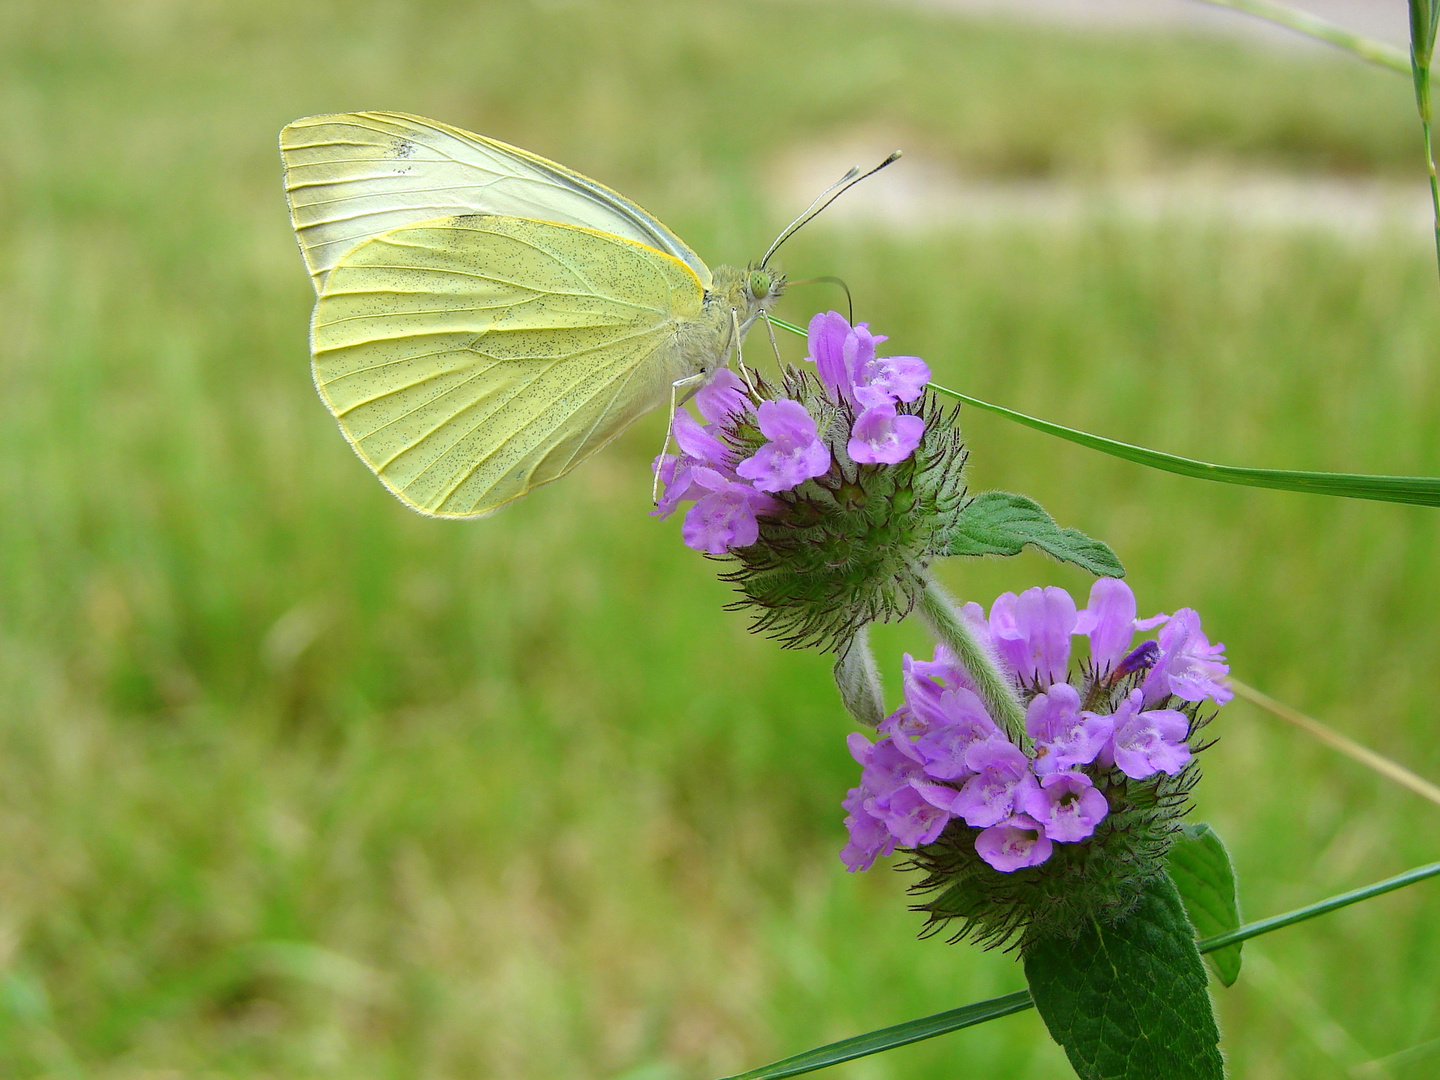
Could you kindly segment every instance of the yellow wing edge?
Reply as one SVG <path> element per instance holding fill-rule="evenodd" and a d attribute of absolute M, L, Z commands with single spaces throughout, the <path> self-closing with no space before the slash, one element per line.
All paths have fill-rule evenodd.
<path fill-rule="evenodd" d="M 511 154 L 568 179 L 583 188 L 629 210 L 650 229 L 667 238 L 691 259 L 681 258 L 673 253 L 653 248 L 687 266 L 702 284 L 702 290 L 710 290 L 709 269 L 703 259 L 672 230 L 647 209 L 608 186 L 566 166 L 521 147 L 416 114 L 385 110 L 362 110 L 364 111 L 316 114 L 291 121 L 281 129 L 278 139 L 287 191 L 289 171 L 287 136 L 293 131 L 345 120 L 363 120 L 371 118 L 390 118 L 430 127 L 462 141 L 469 141 Z M 302 226 L 296 219 L 295 206 L 289 205 L 292 230 L 298 235 Z M 487 213 L 482 207 L 476 207 L 475 213 Z M 577 228 L 583 227 L 557 222 L 549 222 Z M 699 270 L 707 271 L 703 277 Z"/>

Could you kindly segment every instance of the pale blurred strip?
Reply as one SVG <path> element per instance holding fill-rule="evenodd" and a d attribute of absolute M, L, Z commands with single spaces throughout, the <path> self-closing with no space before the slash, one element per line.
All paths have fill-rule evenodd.
<path fill-rule="evenodd" d="M 1228 683 L 1237 695 L 1297 727 L 1330 746 L 1434 803 L 1440 806 L 1440 788 L 1396 762 L 1377 753 L 1283 703 L 1232 677 Z"/>

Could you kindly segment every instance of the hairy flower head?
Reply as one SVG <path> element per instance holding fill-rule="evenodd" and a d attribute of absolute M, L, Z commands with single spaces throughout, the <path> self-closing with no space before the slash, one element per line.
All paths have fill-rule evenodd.
<path fill-rule="evenodd" d="M 941 646 L 931 662 L 904 657 L 904 703 L 879 725 L 877 742 L 852 734 L 852 750 L 863 768 L 860 786 L 847 797 L 845 865 L 859 871 L 895 849 L 908 850 L 911 865 L 927 875 L 913 890 L 932 897 L 917 907 L 929 916 L 928 931 L 958 920 L 959 933 L 989 945 L 1074 929 L 1090 918 L 1121 916 L 1136 900 L 1145 881 L 1159 871 L 1197 778 L 1198 733 L 1209 719 L 1200 706 L 1226 698 L 1224 654 L 1203 636 L 1193 610 L 1138 621 L 1132 592 L 1117 579 L 1092 591 L 1090 606 L 1080 613 L 1063 589 L 1034 589 L 998 597 L 987 618 L 976 604 L 958 614 L 984 637 L 1025 706 L 1026 749 L 1009 740 L 974 691 L 974 678 Z M 1132 648 L 1135 632 L 1163 624 L 1157 639 Z M 1070 663 L 1074 637 L 1089 637 L 1089 652 Z"/>
<path fill-rule="evenodd" d="M 964 505 L 964 449 L 954 422 L 924 390 L 930 370 L 919 358 L 877 356 L 877 345 L 886 339 L 829 311 L 810 320 L 808 364 L 786 368 L 777 386 L 755 377 L 750 386 L 725 370 L 696 397 L 704 425 L 683 408 L 676 413 L 672 430 L 681 453 L 658 458 L 654 466 L 665 489 L 655 511 L 661 517 L 694 500 L 681 535 L 690 547 L 735 561 L 721 577 L 735 585 L 740 595 L 732 606 L 752 611 L 755 629 L 772 634 L 788 647 L 842 648 L 866 623 L 902 619 L 917 603 L 930 561 L 946 550 L 946 538 Z"/>

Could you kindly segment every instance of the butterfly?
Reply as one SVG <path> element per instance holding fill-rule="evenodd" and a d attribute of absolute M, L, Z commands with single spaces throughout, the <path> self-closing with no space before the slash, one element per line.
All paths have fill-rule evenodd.
<path fill-rule="evenodd" d="M 649 410 L 703 386 L 784 290 L 784 278 L 760 265 L 711 269 L 674 233 L 644 209 L 601 184 L 533 153 L 438 122 L 400 113 L 364 112 L 301 118 L 282 129 L 280 145 L 292 224 L 318 296 L 311 324 L 312 371 L 317 390 L 357 454 L 401 501 L 427 515 L 462 518 L 485 515 L 572 470 Z"/>

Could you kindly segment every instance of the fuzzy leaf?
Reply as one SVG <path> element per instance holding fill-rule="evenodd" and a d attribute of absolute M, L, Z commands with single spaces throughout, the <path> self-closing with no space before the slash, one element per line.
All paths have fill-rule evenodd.
<path fill-rule="evenodd" d="M 1149 882 L 1135 910 L 1112 925 L 1093 924 L 1074 938 L 1047 937 L 1026 946 L 1023 959 L 1031 995 L 1052 1036 L 1062 1045 L 1081 1080 L 1222 1080 L 1223 1071 L 1218 1032 L 1207 989 L 1207 979 L 1185 909 L 1173 882 L 1163 873 Z"/>
<path fill-rule="evenodd" d="M 1168 857 L 1169 871 L 1182 899 L 1188 916 L 1199 937 L 1206 938 L 1237 929 L 1241 922 L 1237 887 L 1233 866 L 1224 844 L 1209 825 L 1200 823 L 1182 826 L 1182 834 L 1173 845 Z M 1241 943 L 1238 942 L 1206 954 L 1206 959 L 1224 986 L 1229 987 L 1237 980 L 1241 966 Z"/>
<path fill-rule="evenodd" d="M 1097 576 L 1124 577 L 1124 567 L 1107 545 L 1071 528 L 1060 527 L 1038 503 L 1024 496 L 1000 491 L 978 494 L 962 511 L 954 529 L 949 535 L 947 555 L 1016 555 L 1029 543 L 1057 559 L 1075 564 Z"/>

